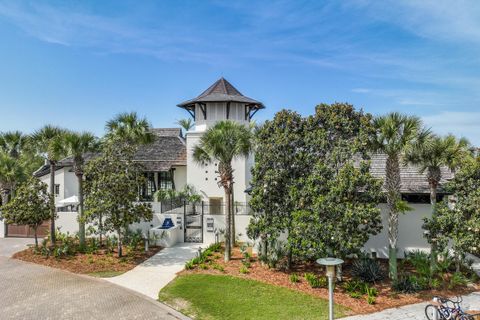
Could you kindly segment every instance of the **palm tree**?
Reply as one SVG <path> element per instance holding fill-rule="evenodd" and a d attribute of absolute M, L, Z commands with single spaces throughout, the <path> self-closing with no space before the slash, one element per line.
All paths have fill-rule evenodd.
<path fill-rule="evenodd" d="M 66 133 L 66 130 L 52 125 L 47 125 L 32 134 L 32 139 L 39 153 L 43 154 L 50 167 L 50 184 L 49 189 L 52 196 L 55 194 L 55 174 L 56 164 L 64 154 L 64 143 L 63 139 Z M 53 206 L 51 212 L 50 236 L 52 245 L 55 245 L 55 220 L 56 214 L 55 209 Z"/>
<path fill-rule="evenodd" d="M 469 149 L 469 142 L 463 138 L 458 140 L 452 135 L 448 135 L 444 137 L 433 135 L 428 138 L 414 145 L 406 152 L 404 159 L 405 163 L 409 163 L 418 166 L 420 174 L 426 173 L 426 177 L 429 185 L 430 193 L 430 200 L 432 207 L 432 217 L 434 217 L 436 212 L 437 194 L 439 183 L 442 177 L 441 172 L 441 167 L 447 167 L 453 171 L 457 168 L 463 160 L 471 156 Z M 436 246 L 432 243 L 431 256 L 432 269 L 436 266 Z"/>
<path fill-rule="evenodd" d="M 5 205 L 9 200 L 11 193 L 15 187 L 17 183 L 23 179 L 24 173 L 21 166 L 19 161 L 8 154 L 4 152 L 0 152 L 0 193 L 2 205 Z"/>
<path fill-rule="evenodd" d="M 139 118 L 136 112 L 132 112 L 130 113 L 120 113 L 106 123 L 107 139 L 119 139 L 127 143 L 138 144 L 148 144 L 153 142 L 154 136 L 151 130 L 151 126 L 146 118 Z"/>
<path fill-rule="evenodd" d="M 191 129 L 193 128 L 194 124 L 191 118 L 186 118 L 188 119 L 181 119 L 176 122 L 179 125 L 183 128 L 185 132 L 187 132 Z"/>
<path fill-rule="evenodd" d="M 28 141 L 28 136 L 24 135 L 21 131 L 10 131 L 8 132 L 0 133 L 0 150 L 8 154 L 15 159 L 19 158 L 23 150 L 26 146 Z"/>
<path fill-rule="evenodd" d="M 93 134 L 86 132 L 82 133 L 68 132 L 65 136 L 65 146 L 67 154 L 73 157 L 73 164 L 74 172 L 77 178 L 79 203 L 78 207 L 79 225 L 79 233 L 80 247 L 84 249 L 85 243 L 85 234 L 84 209 L 83 184 L 83 176 L 84 172 L 83 170 L 85 159 L 84 157 L 86 153 L 98 151 L 99 147 L 98 140 Z"/>
<path fill-rule="evenodd" d="M 217 184 L 224 189 L 226 206 L 227 211 L 225 217 L 225 223 L 226 227 L 225 236 L 225 261 L 230 261 L 232 241 L 231 219 L 233 219 L 233 212 L 231 204 L 231 197 L 234 180 L 232 162 L 235 158 L 248 157 L 252 148 L 252 135 L 251 130 L 247 127 L 232 121 L 219 121 L 204 133 L 200 139 L 199 144 L 194 147 L 193 152 L 193 157 L 196 162 L 201 163 L 210 163 L 213 161 L 218 161 L 218 172 L 220 180 Z"/>
<path fill-rule="evenodd" d="M 373 143 L 373 149 L 377 152 L 385 153 L 387 157 L 385 183 L 387 201 L 389 212 L 388 226 L 389 244 L 389 276 L 393 281 L 397 281 L 397 250 L 398 228 L 398 221 L 399 213 L 408 210 L 408 208 L 401 198 L 400 187 L 401 189 L 400 165 L 400 161 L 406 151 L 413 145 L 419 141 L 423 141 L 429 134 L 429 130 L 424 130 L 420 118 L 394 112 L 374 119 L 374 125 L 376 132 Z"/>

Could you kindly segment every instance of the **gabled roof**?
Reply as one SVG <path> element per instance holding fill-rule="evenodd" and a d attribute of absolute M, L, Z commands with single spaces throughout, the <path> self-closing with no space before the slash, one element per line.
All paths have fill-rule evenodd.
<path fill-rule="evenodd" d="M 155 136 L 154 140 L 151 144 L 139 146 L 137 153 L 135 155 L 134 160 L 142 164 L 146 171 L 167 171 L 173 166 L 185 166 L 187 153 L 185 142 L 180 128 L 157 128 L 152 130 Z M 56 166 L 56 170 L 73 166 L 73 157 L 69 156 L 59 161 Z M 44 176 L 50 173 L 50 166 L 46 163 L 34 173 L 34 176 L 39 177 Z M 98 154 L 90 153 L 86 153 L 84 156 L 86 162 L 98 156 Z"/>
<path fill-rule="evenodd" d="M 187 109 L 191 109 L 196 103 L 219 102 L 238 102 L 248 104 L 254 108 L 261 109 L 265 108 L 261 102 L 245 96 L 240 93 L 232 84 L 222 77 L 218 80 L 202 93 L 197 97 L 193 99 L 185 101 L 176 106 Z"/>

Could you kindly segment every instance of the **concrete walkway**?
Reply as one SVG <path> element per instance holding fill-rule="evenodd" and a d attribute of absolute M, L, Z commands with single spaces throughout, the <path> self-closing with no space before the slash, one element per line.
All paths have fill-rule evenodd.
<path fill-rule="evenodd" d="M 22 250 L 26 249 L 28 244 L 29 245 L 34 244 L 34 239 L 30 238 L 0 238 L 0 257 L 10 257 L 15 253 Z"/>
<path fill-rule="evenodd" d="M 119 276 L 105 279 L 105 280 L 141 293 L 154 299 L 158 299 L 158 292 L 171 281 L 175 278 L 177 273 L 183 269 L 186 262 L 196 256 L 199 247 L 204 248 L 208 246 L 204 244 L 180 243 L 173 247 L 164 249 L 152 257 L 133 269 Z"/>
<path fill-rule="evenodd" d="M 396 308 L 388 309 L 379 312 L 366 315 L 360 315 L 343 318 L 341 320 L 380 320 L 384 319 L 395 320 L 422 320 L 426 319 L 425 314 L 425 306 L 429 303 L 425 302 L 416 304 L 408 305 Z M 465 310 L 480 310 L 480 292 L 476 292 L 462 297 L 463 299 L 462 308 Z"/>

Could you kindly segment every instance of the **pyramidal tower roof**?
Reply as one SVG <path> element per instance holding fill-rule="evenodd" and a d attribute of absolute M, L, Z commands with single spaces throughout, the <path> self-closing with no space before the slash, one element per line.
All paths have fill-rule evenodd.
<path fill-rule="evenodd" d="M 265 108 L 262 103 L 251 98 L 245 96 L 238 91 L 232 84 L 222 77 L 214 83 L 207 89 L 197 97 L 193 99 L 188 100 L 178 104 L 178 107 L 189 109 L 195 106 L 196 103 L 219 102 L 237 102 L 244 103 L 248 105 L 252 108 L 261 109 Z"/>

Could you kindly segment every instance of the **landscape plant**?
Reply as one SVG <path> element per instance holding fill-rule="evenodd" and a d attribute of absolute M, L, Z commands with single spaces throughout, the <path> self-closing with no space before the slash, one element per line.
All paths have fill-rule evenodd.
<path fill-rule="evenodd" d="M 38 227 L 51 216 L 51 209 L 54 205 L 52 195 L 47 192 L 47 185 L 39 181 L 37 178 L 32 177 L 17 188 L 16 195 L 12 201 L 2 206 L 2 210 L 0 212 L 1 217 L 8 224 L 12 223 L 22 225 L 27 225 L 33 229 L 35 240 L 35 247 L 38 248 Z"/>
<path fill-rule="evenodd" d="M 67 131 L 64 129 L 56 126 L 46 125 L 44 127 L 34 132 L 31 138 L 32 139 L 32 143 L 37 151 L 37 153 L 43 155 L 47 162 L 48 162 L 50 174 L 49 188 L 50 194 L 55 195 L 55 178 L 56 164 L 65 154 L 64 141 L 64 137 Z M 50 230 L 51 244 L 55 245 L 55 220 L 56 214 L 54 205 L 53 207 L 52 205 L 50 215 Z"/>
<path fill-rule="evenodd" d="M 69 132 L 65 134 L 65 145 L 66 153 L 73 158 L 73 169 L 77 179 L 78 191 L 78 200 L 79 202 L 77 212 L 78 210 L 79 234 L 80 248 L 83 249 L 85 245 L 85 228 L 84 205 L 84 196 L 83 187 L 84 173 L 85 155 L 91 155 L 99 150 L 99 144 L 96 138 L 93 134 L 86 132 L 81 133 Z"/>
<path fill-rule="evenodd" d="M 405 155 L 404 162 L 418 166 L 420 175 L 426 173 L 426 177 L 430 191 L 430 202 L 432 206 L 432 215 L 435 219 L 437 203 L 437 193 L 442 176 L 442 168 L 447 168 L 454 172 L 463 163 L 472 157 L 469 148 L 469 142 L 465 139 L 457 139 L 452 135 L 448 135 L 444 137 L 435 135 L 431 135 L 424 139 L 417 140 L 417 143 L 408 148 Z M 432 252 L 431 267 L 433 271 L 437 260 L 437 250 L 435 241 L 431 241 L 431 254 Z M 430 231 L 435 233 L 435 229 Z M 430 237 L 432 240 L 434 237 Z"/>
<path fill-rule="evenodd" d="M 117 253 L 120 258 L 122 255 L 122 249 L 125 232 L 132 223 L 140 222 L 142 220 L 152 220 L 153 212 L 150 203 L 137 202 L 139 188 L 144 185 L 145 181 L 141 165 L 133 161 L 136 147 L 123 143 L 115 143 L 115 140 L 105 144 L 100 156 L 92 160 L 86 165 L 85 172 L 86 177 L 85 186 L 85 213 L 87 221 L 101 220 L 99 222 L 105 231 L 115 232 L 117 236 Z"/>
<path fill-rule="evenodd" d="M 374 151 L 383 153 L 387 156 L 385 178 L 384 185 L 389 213 L 388 220 L 389 260 L 389 276 L 391 280 L 396 281 L 398 277 L 397 274 L 397 256 L 398 224 L 399 214 L 410 210 L 406 202 L 402 200 L 401 193 L 401 185 L 400 166 L 404 157 L 406 152 L 415 145 L 421 144 L 430 134 L 428 130 L 424 130 L 420 118 L 394 112 L 386 115 L 378 117 L 374 119 L 374 126 L 376 130 L 372 145 Z"/>
<path fill-rule="evenodd" d="M 469 161 L 463 165 L 452 180 L 446 186 L 447 191 L 453 195 L 452 202 L 446 197 L 442 202 L 438 204 L 435 215 L 430 218 L 425 218 L 423 227 L 428 231 L 427 238 L 430 243 L 434 243 L 440 251 L 446 251 L 450 243 L 455 260 L 455 271 L 460 272 L 467 253 L 476 254 L 480 254 L 480 158 L 476 157 L 473 161 Z"/>
<path fill-rule="evenodd" d="M 201 137 L 199 142 L 193 149 L 193 159 L 200 164 L 211 163 L 214 161 L 218 162 L 218 172 L 219 178 L 218 185 L 224 189 L 225 209 L 225 224 L 226 228 L 225 233 L 225 261 L 229 261 L 231 256 L 231 248 L 234 244 L 235 240 L 235 230 L 233 229 L 231 220 L 234 219 L 231 201 L 234 181 L 233 168 L 233 160 L 241 158 L 248 158 L 252 149 L 252 134 L 250 128 L 242 124 L 231 121 L 220 121 L 208 129 Z"/>

